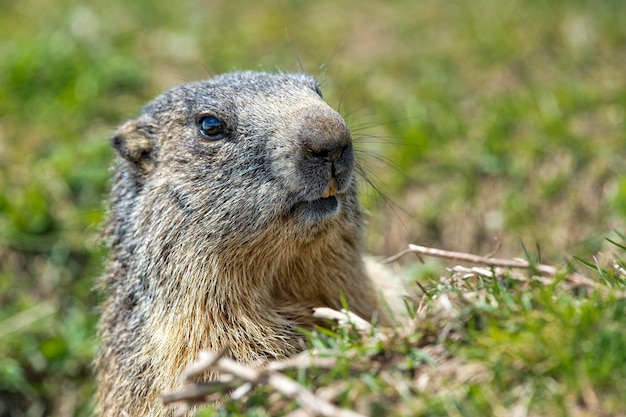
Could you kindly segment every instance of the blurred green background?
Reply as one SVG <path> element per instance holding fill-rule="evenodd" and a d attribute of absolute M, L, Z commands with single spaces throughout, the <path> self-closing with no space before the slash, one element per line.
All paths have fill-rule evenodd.
<path fill-rule="evenodd" d="M 327 101 L 342 112 L 353 129 L 362 164 L 373 186 L 363 181 L 363 200 L 370 213 L 368 244 L 371 253 L 390 256 L 410 243 L 485 254 L 501 244 L 499 256 L 521 256 L 519 238 L 527 247 L 539 246 L 545 261 L 566 262 L 572 255 L 589 256 L 602 249 L 603 238 L 614 229 L 624 230 L 626 215 L 626 3 L 622 0 L 591 1 L 477 0 L 471 2 L 426 0 L 360 1 L 128 1 L 2 0 L 0 12 L 0 416 L 89 415 L 93 389 L 90 361 L 96 349 L 94 333 L 99 295 L 92 289 L 104 255 L 98 244 L 99 225 L 106 213 L 104 203 L 112 154 L 107 140 L 118 123 L 135 116 L 144 102 L 170 86 L 236 69 L 308 71 L 321 80 Z"/>

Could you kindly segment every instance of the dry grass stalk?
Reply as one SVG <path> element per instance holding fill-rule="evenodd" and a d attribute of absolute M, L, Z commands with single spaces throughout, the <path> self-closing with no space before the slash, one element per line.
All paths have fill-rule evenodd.
<path fill-rule="evenodd" d="M 556 274 L 558 270 L 553 266 L 541 264 L 532 264 L 527 261 L 520 259 L 502 259 L 485 257 L 467 253 L 447 251 L 439 249 L 430 248 L 412 244 L 409 244 L 408 252 L 413 252 L 421 255 L 425 255 L 471 263 L 497 267 L 530 269 L 533 268 L 537 271 L 548 276 L 552 276 Z"/>
<path fill-rule="evenodd" d="M 357 315 L 347 310 L 343 309 L 339 311 L 326 307 L 314 308 L 314 317 L 328 319 L 336 321 L 341 328 L 353 327 L 360 332 L 371 330 L 372 326 L 369 322 L 363 319 Z"/>
<path fill-rule="evenodd" d="M 482 265 L 482 267 L 473 267 L 457 266 L 450 268 L 451 271 L 459 273 L 496 278 L 506 275 L 519 280 L 527 280 L 528 278 L 508 271 L 507 269 L 524 269 L 536 272 L 541 275 L 532 277 L 546 285 L 553 283 L 553 279 L 561 271 L 556 267 L 549 265 L 537 263 L 533 263 L 520 259 L 503 259 L 487 257 L 461 252 L 449 251 L 410 244 L 407 249 L 389 258 L 384 262 L 388 263 L 393 262 L 408 253 L 415 253 L 419 258 L 423 255 Z M 577 287 L 593 288 L 600 291 L 609 292 L 618 297 L 626 297 L 626 293 L 621 292 L 617 293 L 609 289 L 603 285 L 577 272 L 571 272 L 564 275 L 564 280 L 572 286 Z"/>
<path fill-rule="evenodd" d="M 363 415 L 352 411 L 340 408 L 318 396 L 303 386 L 280 372 L 280 370 L 296 367 L 332 367 L 336 362 L 325 358 L 315 359 L 311 352 L 306 352 L 284 361 L 271 362 L 265 366 L 244 364 L 224 356 L 226 349 L 219 352 L 203 352 L 196 363 L 192 364 L 182 375 L 186 384 L 181 390 L 163 395 L 163 401 L 166 406 L 182 402 L 179 412 L 184 413 L 199 402 L 204 402 L 214 394 L 219 393 L 226 396 L 229 391 L 232 399 L 239 399 L 255 387 L 259 385 L 266 385 L 288 398 L 297 402 L 307 415 L 322 416 L 353 417 L 363 417 Z M 207 373 L 218 373 L 216 380 L 203 383 L 195 381 Z"/>

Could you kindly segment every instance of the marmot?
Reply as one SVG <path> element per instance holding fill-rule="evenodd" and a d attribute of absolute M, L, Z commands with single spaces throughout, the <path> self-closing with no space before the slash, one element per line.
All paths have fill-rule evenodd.
<path fill-rule="evenodd" d="M 386 310 L 379 301 L 375 283 L 368 277 L 362 251 L 362 217 L 354 175 L 355 159 L 351 134 L 343 118 L 323 101 L 319 85 L 309 74 L 234 72 L 205 81 L 176 86 L 147 104 L 139 118 L 123 123 L 110 140 L 116 152 L 108 218 L 104 233 L 109 252 L 106 271 L 100 282 L 107 294 L 99 329 L 102 345 L 96 364 L 98 376 L 97 407 L 100 416 L 141 416 L 168 415 L 159 398 L 162 392 L 178 388 L 180 374 L 202 350 L 229 347 L 229 356 L 245 362 L 283 357 L 297 349 L 299 337 L 296 327 L 314 327 L 313 308 L 323 306 L 340 309 L 343 295 L 351 311 L 369 320 L 376 314 L 380 323 L 389 323 Z M 395 294 L 399 284 L 388 282 Z"/>

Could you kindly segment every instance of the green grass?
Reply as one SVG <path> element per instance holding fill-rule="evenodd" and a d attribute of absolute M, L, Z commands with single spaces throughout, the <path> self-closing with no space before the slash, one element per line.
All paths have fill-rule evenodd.
<path fill-rule="evenodd" d="M 363 202 L 371 213 L 367 241 L 370 252 L 388 256 L 412 243 L 484 255 L 500 245 L 498 257 L 525 257 L 520 240 L 544 262 L 575 267 L 598 282 L 598 289 L 514 279 L 463 281 L 446 277 L 440 263 L 402 264 L 407 275 L 415 275 L 430 293 L 412 336 L 400 334 L 382 348 L 375 338 L 354 341 L 350 335 L 314 335 L 311 340 L 348 359 L 331 374 L 299 375 L 307 385 L 322 386 L 342 381 L 346 389 L 337 402 L 376 415 L 505 415 L 504 410 L 528 407 L 531 415 L 625 415 L 624 332 L 624 276 L 606 260 L 622 251 L 604 238 L 624 244 L 612 231 L 626 231 L 626 76 L 626 6 L 622 0 L 506 1 L 441 2 L 430 0 L 318 2 L 287 1 L 150 2 L 43 0 L 33 3 L 6 0 L 0 14 L 0 378 L 0 416 L 89 415 L 93 384 L 90 361 L 96 349 L 95 327 L 99 297 L 92 289 L 104 256 L 97 242 L 112 154 L 107 140 L 116 125 L 135 115 L 145 101 L 172 85 L 234 69 L 305 70 L 320 78 L 326 99 L 343 113 L 353 129 L 359 156 L 380 195 L 363 181 Z M 254 415 L 266 415 L 259 394 L 245 403 L 227 405 Z M 449 296 L 458 314 L 448 318 L 438 310 L 442 293 Z M 423 372 L 433 373 L 424 388 L 417 376 Z M 438 368 L 428 364 L 428 351 L 442 362 Z"/>

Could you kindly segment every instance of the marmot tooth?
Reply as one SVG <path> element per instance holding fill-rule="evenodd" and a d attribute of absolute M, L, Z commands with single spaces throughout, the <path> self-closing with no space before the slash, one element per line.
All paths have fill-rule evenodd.
<path fill-rule="evenodd" d="M 331 177 L 330 183 L 329 184 L 320 197 L 321 198 L 323 199 L 328 198 L 331 196 L 335 196 L 336 194 L 336 181 L 335 177 Z"/>
<path fill-rule="evenodd" d="M 331 179 L 327 192 L 329 196 L 335 196 L 336 192 L 336 181 L 335 177 L 331 177 Z"/>

